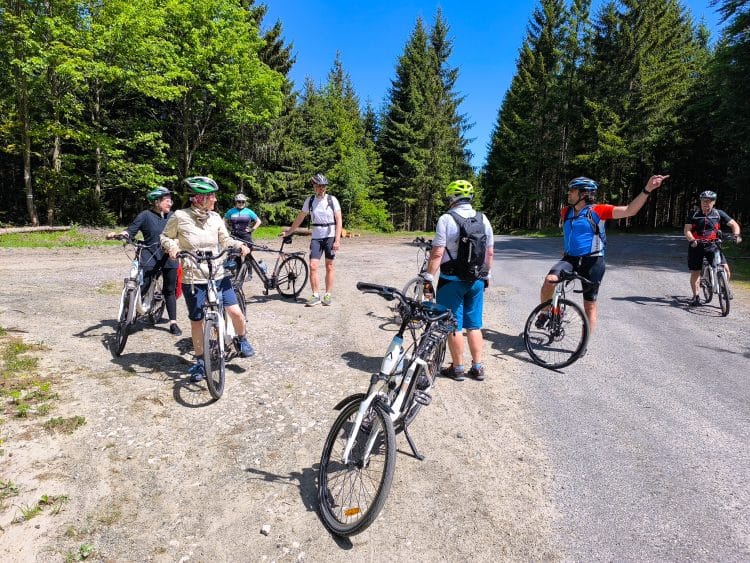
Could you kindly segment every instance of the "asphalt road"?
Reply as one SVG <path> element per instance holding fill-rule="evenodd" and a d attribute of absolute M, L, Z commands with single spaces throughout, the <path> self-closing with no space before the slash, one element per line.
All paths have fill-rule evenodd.
<path fill-rule="evenodd" d="M 552 464 L 554 504 L 559 512 L 553 531 L 564 557 L 574 560 L 699 560 L 750 561 L 750 411 L 748 307 L 747 293 L 738 290 L 728 317 L 722 319 L 716 302 L 693 309 L 686 307 L 690 295 L 684 238 L 676 235 L 625 235 L 609 237 L 607 271 L 599 298 L 599 322 L 586 357 L 558 373 L 535 366 L 518 346 L 524 320 L 538 299 L 538 284 L 529 284 L 529 280 L 540 280 L 560 254 L 562 240 L 496 237 L 494 283 L 508 288 L 503 326 L 515 328 L 504 333 L 492 330 L 493 322 L 487 322 L 492 354 L 508 354 L 526 363 L 518 383 L 532 405 L 535 429 Z"/>

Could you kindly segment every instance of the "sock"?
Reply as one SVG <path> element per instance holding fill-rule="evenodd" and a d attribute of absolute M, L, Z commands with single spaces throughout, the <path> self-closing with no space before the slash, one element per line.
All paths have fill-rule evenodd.
<path fill-rule="evenodd" d="M 481 369 L 482 365 L 481 361 L 480 363 L 472 363 L 472 367 L 477 370 Z"/>
<path fill-rule="evenodd" d="M 454 365 L 453 364 L 454 372 L 458 373 L 465 372 L 464 367 L 462 364 Z"/>

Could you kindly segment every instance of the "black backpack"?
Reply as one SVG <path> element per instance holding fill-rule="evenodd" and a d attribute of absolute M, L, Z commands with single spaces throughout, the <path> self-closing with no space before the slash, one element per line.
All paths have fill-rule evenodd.
<path fill-rule="evenodd" d="M 460 228 L 457 254 L 454 258 L 446 248 L 450 260 L 441 265 L 441 270 L 444 274 L 457 276 L 464 281 L 473 281 L 483 278 L 486 273 L 484 268 L 487 246 L 487 240 L 482 213 L 478 212 L 472 217 L 464 218 L 454 211 L 448 212 Z"/>

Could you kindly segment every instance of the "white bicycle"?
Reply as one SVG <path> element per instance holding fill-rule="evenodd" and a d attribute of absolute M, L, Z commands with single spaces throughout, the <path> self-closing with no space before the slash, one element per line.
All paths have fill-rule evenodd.
<path fill-rule="evenodd" d="M 401 304 L 402 318 L 400 329 L 393 338 L 383 359 L 379 373 L 373 374 L 367 392 L 352 395 L 342 400 L 334 408 L 341 411 L 326 439 L 321 458 L 318 479 L 318 500 L 321 517 L 326 527 L 335 535 L 348 536 L 362 532 L 374 521 L 383 506 L 389 491 L 395 468 L 396 443 L 394 434 L 403 431 L 415 458 L 422 459 L 407 429 L 422 408 L 431 402 L 430 391 L 444 359 L 447 336 L 456 329 L 452 311 L 435 303 L 417 301 L 406 296 L 396 288 L 359 282 L 357 288 L 366 293 L 376 293 L 388 300 L 398 299 Z M 411 343 L 404 347 L 404 335 L 409 331 Z M 417 325 L 426 327 L 419 335 Z"/>
<path fill-rule="evenodd" d="M 233 259 L 241 254 L 239 250 L 232 248 L 228 248 L 215 255 L 210 251 L 199 251 L 194 253 L 189 251 L 181 251 L 177 253 L 177 257 L 183 259 L 187 258 L 193 261 L 195 265 L 199 267 L 201 263 L 206 263 L 209 271 L 207 286 L 207 295 L 203 307 L 203 341 L 205 373 L 208 390 L 213 398 L 217 401 L 222 395 L 224 390 L 226 362 L 239 355 L 239 345 L 233 325 L 223 304 L 216 277 L 215 261 L 225 257 Z"/>

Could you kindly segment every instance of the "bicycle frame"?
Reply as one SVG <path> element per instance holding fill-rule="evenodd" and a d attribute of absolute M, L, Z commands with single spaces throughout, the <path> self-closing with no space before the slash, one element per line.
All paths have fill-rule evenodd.
<path fill-rule="evenodd" d="M 140 258 L 143 250 L 149 247 L 137 241 L 131 242 L 125 239 L 124 243 L 133 245 L 135 249 L 135 254 L 131 261 L 131 265 L 128 278 L 124 278 L 124 284 L 119 305 L 118 318 L 121 318 L 123 311 L 123 306 L 125 293 L 129 291 L 135 291 L 135 306 L 134 310 L 137 315 L 141 316 L 149 313 L 153 302 L 153 297 L 157 283 L 158 275 L 152 278 L 144 297 L 141 292 L 144 276 L 144 270 L 140 262 Z M 132 323 L 135 319 L 135 315 L 127 321 Z"/>
<path fill-rule="evenodd" d="M 270 275 L 262 268 L 251 251 L 245 259 L 248 264 L 261 280 L 266 294 L 272 289 L 276 289 L 276 284 L 281 263 L 287 258 L 291 256 L 303 256 L 304 252 L 300 251 L 290 252 L 283 252 L 284 245 L 291 243 L 292 238 L 283 236 L 280 248 L 276 250 L 264 245 L 251 244 L 247 243 L 253 251 L 276 253 L 276 259 Z"/>

